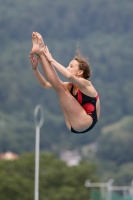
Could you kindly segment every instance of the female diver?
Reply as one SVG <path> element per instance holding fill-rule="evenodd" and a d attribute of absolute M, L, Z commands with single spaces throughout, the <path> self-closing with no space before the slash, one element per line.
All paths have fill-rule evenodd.
<path fill-rule="evenodd" d="M 32 32 L 32 42 L 33 46 L 30 55 L 30 59 L 33 71 L 37 79 L 41 86 L 47 89 L 54 89 L 57 93 L 66 124 L 67 128 L 72 132 L 77 133 L 84 133 L 90 131 L 94 127 L 98 120 L 100 115 L 100 102 L 98 94 L 96 90 L 93 86 L 89 79 L 90 77 L 90 67 L 86 59 L 81 56 L 80 54 L 76 55 L 66 68 L 53 59 L 47 47 L 44 43 L 42 36 L 36 32 Z M 68 79 L 69 82 L 62 82 L 55 71 L 58 70 L 64 77 Z M 42 76 L 37 67 L 39 61 L 40 62 L 42 69 L 47 80 Z M 36 53 L 37 57 L 34 56 Z"/>

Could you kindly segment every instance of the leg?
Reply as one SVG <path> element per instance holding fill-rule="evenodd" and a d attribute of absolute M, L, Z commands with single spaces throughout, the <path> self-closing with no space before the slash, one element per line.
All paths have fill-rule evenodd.
<path fill-rule="evenodd" d="M 49 62 L 43 53 L 44 46 L 44 42 L 40 34 L 38 33 L 33 33 L 32 36 L 32 40 L 33 46 L 32 51 L 33 53 L 37 53 L 39 55 L 41 63 L 40 61 L 40 63 L 43 71 L 47 79 L 55 89 L 60 85 L 61 81 L 58 76 L 55 70 Z"/>
<path fill-rule="evenodd" d="M 91 126 L 91 125 L 93 121 L 91 117 L 92 116 L 87 115 L 87 114 L 83 108 L 78 102 L 70 93 L 67 88 L 63 87 L 63 89 L 57 91 L 58 96 L 60 101 L 60 105 L 65 118 L 66 124 L 69 130 L 71 130 L 71 127 L 77 131 L 83 131 Z"/>
<path fill-rule="evenodd" d="M 60 106 L 62 110 L 64 117 L 66 125 L 69 130 L 71 130 L 71 124 L 64 109 L 60 101 Z"/>
<path fill-rule="evenodd" d="M 59 78 L 55 70 L 51 64 L 49 62 L 43 53 L 40 53 L 43 51 L 40 49 L 44 48 L 44 44 L 41 35 L 37 33 L 33 38 L 33 46 L 32 51 L 38 54 L 39 54 L 41 60 L 42 66 L 43 71 L 46 77 L 56 91 L 58 95 L 60 103 L 68 129 L 69 128 L 70 130 L 71 126 L 76 130 L 78 131 L 82 131 L 88 128 L 92 123 L 92 118 L 88 115 L 87 115 L 85 111 L 82 107 L 77 101 L 70 93 L 69 91 L 63 83 Z"/>

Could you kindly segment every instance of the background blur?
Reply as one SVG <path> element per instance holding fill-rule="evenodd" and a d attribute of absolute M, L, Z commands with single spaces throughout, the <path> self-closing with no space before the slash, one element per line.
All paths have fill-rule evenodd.
<path fill-rule="evenodd" d="M 72 0 L 63 1 L 41 0 L 37 1 L 33 0 L 26 1 L 22 0 L 0 0 L 0 153 L 10 151 L 19 155 L 20 159 L 11 163 L 0 161 L 0 166 L 1 172 L 0 179 L 3 184 L 0 189 L 1 195 L 6 193 L 7 189 L 7 183 L 13 183 L 18 185 L 15 180 L 24 185 L 23 195 L 33 181 L 33 176 L 22 181 L 23 173 L 25 168 L 21 171 L 19 166 L 30 166 L 30 159 L 33 164 L 31 172 L 34 172 L 34 157 L 31 152 L 34 152 L 35 146 L 34 108 L 38 103 L 43 106 L 45 115 L 44 125 L 41 129 L 41 152 L 49 153 L 41 156 L 52 160 L 60 158 L 67 152 L 78 155 L 82 160 L 81 164 L 84 172 L 88 169 L 88 162 L 92 165 L 96 167 L 92 180 L 106 181 L 111 178 L 115 178 L 115 183 L 119 185 L 129 184 L 133 178 L 133 78 L 133 0 Z M 77 44 L 78 44 L 82 54 L 89 57 L 90 61 L 92 74 L 91 79 L 99 94 L 101 102 L 101 116 L 99 121 L 95 127 L 91 132 L 81 135 L 77 135 L 69 132 L 66 127 L 60 107 L 58 102 L 56 92 L 45 90 L 39 86 L 30 67 L 29 54 L 32 46 L 31 41 L 31 35 L 34 30 L 41 33 L 54 58 L 63 65 L 67 66 L 74 56 Z M 63 198 L 58 196 L 57 199 L 63 199 L 66 193 L 72 194 L 72 199 L 78 199 L 71 187 L 66 189 L 66 184 L 64 189 Z M 81 182 L 71 177 L 70 185 L 73 181 L 80 186 Z M 19 170 L 20 177 L 13 178 L 16 173 L 15 170 Z M 32 188 L 30 197 L 25 196 L 23 199 L 33 199 Z M 50 191 L 47 195 L 47 199 L 56 199 L 48 195 L 55 192 Z M 88 189 L 81 195 L 85 200 Z M 74 170 L 73 168 L 68 168 L 75 174 L 78 167 Z M 40 186 L 46 188 L 46 183 L 41 183 Z M 6 200 L 6 196 L 1 196 L 0 200 Z M 20 191 L 16 195 L 17 200 L 19 199 Z M 88 170 L 83 177 L 89 176 Z M 57 184 L 60 187 L 57 183 L 53 183 L 53 189 Z M 27 160 L 29 163 L 21 164 Z M 20 160 L 24 153 L 24 159 Z M 10 180 L 6 181 L 7 175 Z M 60 180 L 58 176 L 54 179 Z M 66 199 L 71 199 L 71 197 L 66 197 Z M 9 173 L 10 169 L 14 170 Z M 68 174 L 72 173 L 67 170 Z"/>

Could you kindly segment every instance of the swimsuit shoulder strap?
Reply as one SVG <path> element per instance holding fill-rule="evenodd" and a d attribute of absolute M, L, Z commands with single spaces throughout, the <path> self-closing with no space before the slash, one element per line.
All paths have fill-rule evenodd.
<path fill-rule="evenodd" d="M 82 103 L 82 95 L 80 90 L 78 88 L 78 101 L 81 105 Z"/>

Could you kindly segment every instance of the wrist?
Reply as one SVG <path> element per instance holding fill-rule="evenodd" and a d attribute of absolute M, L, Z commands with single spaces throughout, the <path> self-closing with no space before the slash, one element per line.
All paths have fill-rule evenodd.
<path fill-rule="evenodd" d="M 50 62 L 52 64 L 54 64 L 54 59 L 51 59 Z"/>
<path fill-rule="evenodd" d="M 32 70 L 37 70 L 37 67 L 32 67 Z"/>

